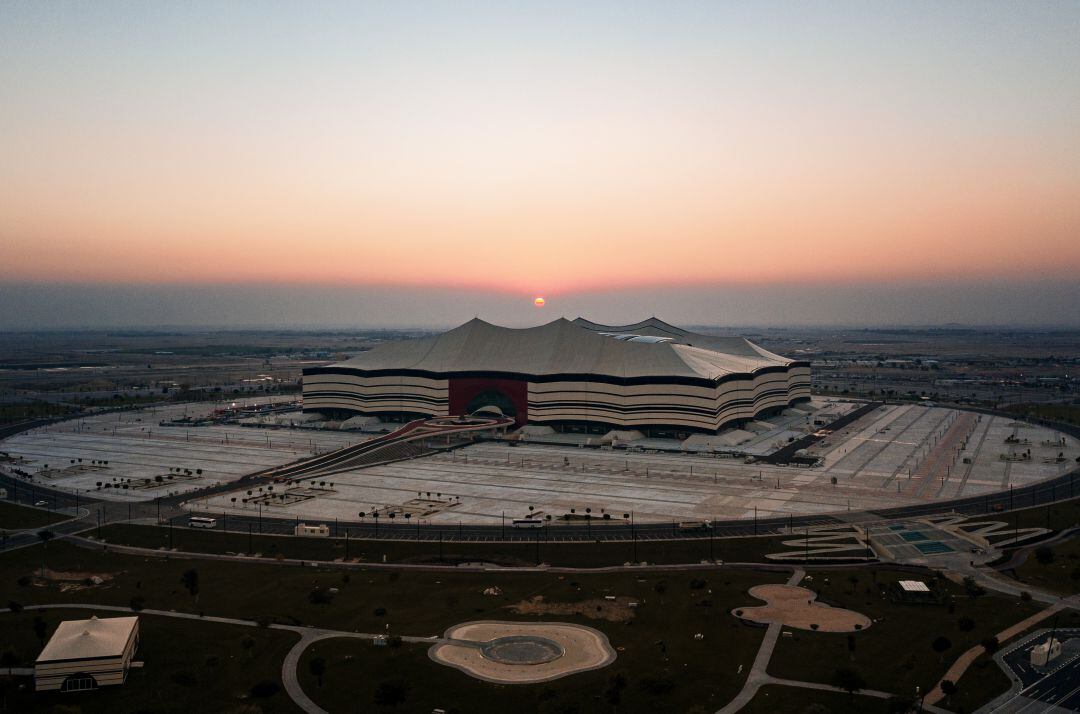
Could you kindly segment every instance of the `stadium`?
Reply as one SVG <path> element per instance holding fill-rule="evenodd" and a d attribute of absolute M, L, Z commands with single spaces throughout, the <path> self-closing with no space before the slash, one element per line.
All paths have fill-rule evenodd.
<path fill-rule="evenodd" d="M 723 428 L 779 412 L 793 404 L 810 398 L 810 364 L 778 356 L 740 337 L 697 334 L 653 318 L 633 325 L 608 326 L 581 319 L 561 319 L 536 327 L 515 330 L 475 319 L 438 336 L 384 344 L 340 363 L 303 370 L 304 411 L 328 414 L 362 414 L 389 420 L 495 412 L 514 419 L 517 425 L 540 424 L 562 431 L 602 431 L 613 428 L 638 430 L 649 436 L 674 436 L 686 432 L 715 433 Z"/>

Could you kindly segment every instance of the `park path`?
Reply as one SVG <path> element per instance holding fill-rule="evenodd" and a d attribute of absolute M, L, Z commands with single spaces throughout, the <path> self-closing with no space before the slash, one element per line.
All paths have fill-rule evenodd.
<path fill-rule="evenodd" d="M 774 685 L 850 694 L 841 688 L 827 684 L 774 677 L 767 673 L 768 665 L 784 625 L 780 623 L 773 623 L 769 625 L 753 664 L 742 689 L 733 700 L 717 712 L 717 714 L 733 714 L 747 706 L 756 695 L 761 687 L 767 685 Z M 861 688 L 855 694 L 882 699 L 888 699 L 894 696 L 891 692 Z M 797 586 L 805 576 L 805 570 L 795 568 L 786 585 Z M 924 705 L 924 710 L 938 714 L 948 714 L 942 710 L 931 705 Z"/>
<path fill-rule="evenodd" d="M 301 639 L 287 653 L 282 666 L 282 681 L 286 692 L 296 705 L 309 714 L 328 714 L 307 696 L 299 682 L 297 671 L 300 658 L 307 647 L 320 640 L 334 638 L 350 638 L 372 640 L 380 635 L 372 633 L 361 633 L 273 623 L 269 625 L 269 629 L 283 630 L 297 633 Z M 152 609 L 148 608 L 134 612 L 130 607 L 85 603 L 46 604 L 24 605 L 23 610 L 72 609 L 85 609 L 138 615 L 142 614 L 249 627 L 261 627 L 257 622 L 249 620 Z M 436 643 L 441 639 L 437 636 L 425 637 L 401 636 L 402 641 L 413 643 Z M 19 674 L 33 675 L 33 668 L 23 668 Z M 9 608 L 0 608 L 0 613 L 11 613 Z"/>
<path fill-rule="evenodd" d="M 969 667 L 984 651 L 983 645 L 976 645 L 963 653 L 950 667 L 942 678 L 926 696 L 924 702 L 931 705 L 935 704 L 945 697 L 941 687 L 941 681 L 949 680 L 956 683 Z M 996 635 L 997 640 L 1002 646 L 1009 640 L 1031 627 L 1064 609 L 1065 605 L 1061 603 L 1056 603 L 1007 628 Z"/>
<path fill-rule="evenodd" d="M 717 714 L 732 714 L 739 711 L 751 701 L 759 689 L 769 677 L 766 670 L 783 627 L 782 623 L 772 623 L 768 627 L 752 666 L 743 687 L 733 700 L 720 710 Z M 785 584 L 795 587 L 805 576 L 805 571 L 796 567 Z"/>

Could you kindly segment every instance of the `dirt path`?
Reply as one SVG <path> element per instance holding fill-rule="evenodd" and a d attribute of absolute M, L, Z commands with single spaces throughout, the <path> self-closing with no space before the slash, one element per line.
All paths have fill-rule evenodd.
<path fill-rule="evenodd" d="M 1065 608 L 1064 604 L 1055 604 L 1007 628 L 996 635 L 998 643 L 1001 645 L 1036 624 Z M 942 679 L 956 683 L 971 665 L 985 650 L 980 644 L 971 648 L 962 654 L 952 664 Z M 941 682 L 938 682 L 932 690 L 927 693 L 924 702 L 931 705 L 936 704 L 945 696 L 941 688 Z"/>

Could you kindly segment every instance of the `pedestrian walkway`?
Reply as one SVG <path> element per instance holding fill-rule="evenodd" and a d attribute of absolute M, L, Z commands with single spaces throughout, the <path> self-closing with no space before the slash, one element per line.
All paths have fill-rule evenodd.
<path fill-rule="evenodd" d="M 1009 640 L 1065 608 L 1063 604 L 1057 603 L 1040 611 L 1000 632 L 996 636 L 998 643 L 1003 645 Z M 982 645 L 977 645 L 964 652 L 949 668 L 941 681 L 947 680 L 956 684 L 969 667 L 985 650 Z M 924 702 L 933 705 L 945 697 L 940 680 L 931 691 L 927 693 Z"/>

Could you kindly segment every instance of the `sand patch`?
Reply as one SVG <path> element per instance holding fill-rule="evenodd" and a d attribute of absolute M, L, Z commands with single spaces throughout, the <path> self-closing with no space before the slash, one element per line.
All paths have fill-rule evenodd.
<path fill-rule="evenodd" d="M 763 623 L 778 623 L 800 629 L 827 632 L 850 632 L 868 628 L 872 621 L 861 613 L 841 608 L 836 608 L 816 602 L 817 594 L 803 587 L 784 585 L 770 584 L 755 586 L 748 591 L 750 595 L 767 603 L 767 605 L 735 609 L 732 614 L 743 619 Z"/>
<path fill-rule="evenodd" d="M 617 597 L 613 600 L 599 599 L 592 599 L 570 603 L 552 603 L 546 602 L 543 596 L 537 596 L 506 607 L 516 614 L 535 615 L 578 615 L 592 619 L 597 619 L 615 622 L 626 622 L 633 619 L 635 611 L 631 605 L 635 600 L 629 597 Z"/>
<path fill-rule="evenodd" d="M 617 658 L 604 633 L 589 627 L 568 623 L 532 623 L 497 621 L 476 621 L 453 626 L 446 631 L 444 639 L 431 647 L 427 653 L 433 661 L 457 668 L 478 679 L 505 684 L 522 684 L 549 681 L 573 674 L 606 666 Z"/>

